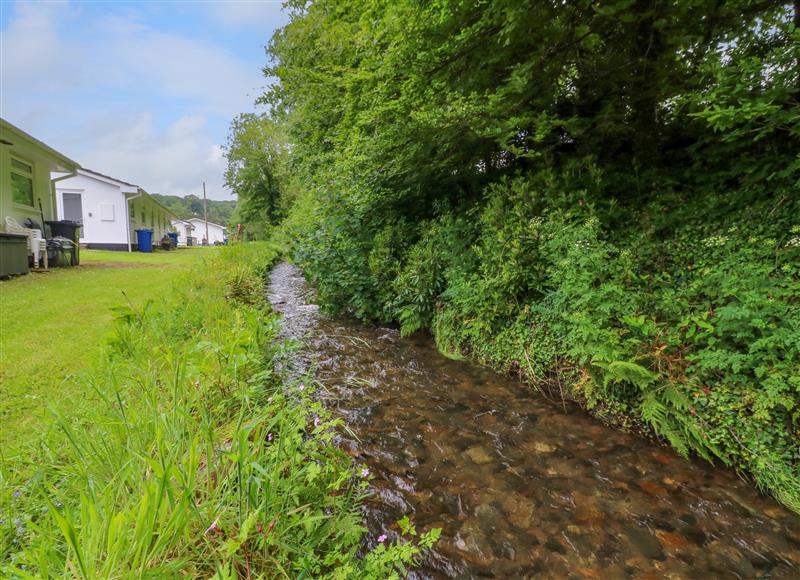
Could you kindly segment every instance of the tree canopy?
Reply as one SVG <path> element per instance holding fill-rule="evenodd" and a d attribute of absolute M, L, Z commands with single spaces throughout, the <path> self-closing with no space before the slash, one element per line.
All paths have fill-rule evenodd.
<path fill-rule="evenodd" d="M 265 71 L 281 80 L 264 97 L 279 119 L 287 121 L 296 164 L 316 175 L 324 167 L 337 167 L 392 200 L 412 199 L 415 211 L 430 212 L 437 198 L 478 197 L 483 185 L 501 175 L 540 166 L 597 165 L 609 176 L 607 196 L 640 198 L 656 187 L 655 176 L 669 176 L 727 187 L 740 186 L 729 170 L 730 155 L 743 154 L 742 164 L 763 169 L 775 188 L 785 192 L 797 184 L 798 119 L 797 110 L 798 65 L 797 9 L 787 3 L 746 0 L 719 2 L 715 0 L 590 2 L 493 1 L 480 3 L 449 1 L 430 3 L 350 0 L 288 3 L 296 11 L 291 23 L 274 37 L 269 49 L 274 62 Z M 760 148 L 750 151 L 751 136 L 757 136 Z M 702 171 L 685 169 L 702 163 Z"/>
<path fill-rule="evenodd" d="M 285 215 L 291 197 L 289 193 L 291 180 L 286 173 L 288 147 L 281 127 L 265 115 L 249 113 L 240 115 L 232 122 L 225 152 L 228 164 L 225 174 L 225 184 L 240 197 L 236 217 L 252 235 L 263 236 L 270 226 L 278 224 Z"/>

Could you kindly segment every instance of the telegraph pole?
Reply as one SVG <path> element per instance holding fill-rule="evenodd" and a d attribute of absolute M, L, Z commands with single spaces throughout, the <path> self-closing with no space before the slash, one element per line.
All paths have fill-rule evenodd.
<path fill-rule="evenodd" d="M 204 180 L 203 182 L 203 195 L 204 193 L 203 199 L 204 213 L 205 229 L 205 233 L 206 245 L 210 245 L 210 240 L 209 236 L 208 223 L 207 201 L 206 194 L 206 185 Z"/>

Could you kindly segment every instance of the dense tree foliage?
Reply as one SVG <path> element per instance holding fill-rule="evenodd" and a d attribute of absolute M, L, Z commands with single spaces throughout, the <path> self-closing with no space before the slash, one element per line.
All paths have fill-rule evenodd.
<path fill-rule="evenodd" d="M 404 332 L 431 329 L 441 349 L 515 371 L 540 388 L 583 401 L 598 415 L 621 426 L 652 431 L 681 451 L 719 459 L 748 473 L 788 505 L 800 510 L 800 38 L 800 3 L 748 0 L 487 1 L 323 0 L 290 2 L 291 22 L 271 40 L 268 73 L 279 80 L 262 98 L 272 108 L 268 125 L 286 133 L 289 169 L 302 186 L 283 227 L 324 305 L 368 319 L 399 323 Z M 254 141 L 260 155 L 240 158 L 256 172 L 271 167 L 267 148 Z M 274 192 L 266 187 L 260 201 L 274 208 Z"/>
<path fill-rule="evenodd" d="M 721 147 L 715 130 L 758 129 L 763 145 L 753 161 L 779 165 L 796 162 L 794 143 L 781 138 L 797 118 L 790 112 L 781 119 L 769 120 L 774 110 L 792 109 L 797 73 L 797 48 L 791 35 L 790 11 L 773 2 L 697 0 L 690 2 L 663 2 L 569 3 L 515 2 L 436 2 L 423 8 L 412 2 L 319 2 L 301 10 L 292 23 L 273 40 L 274 67 L 268 70 L 282 81 L 265 99 L 291 119 L 298 156 L 313 168 L 341 161 L 372 188 L 400 193 L 395 200 L 415 196 L 425 201 L 421 210 L 432 212 L 436 199 L 480 197 L 484 183 L 520 170 L 590 161 L 603 169 L 611 196 L 639 199 L 653 190 L 653 171 L 675 174 L 675 168 L 694 164 L 699 157 L 715 165 L 729 160 L 730 146 Z M 783 176 L 782 188 L 792 184 L 791 176 Z M 628 187 L 619 188 L 619 173 Z"/>

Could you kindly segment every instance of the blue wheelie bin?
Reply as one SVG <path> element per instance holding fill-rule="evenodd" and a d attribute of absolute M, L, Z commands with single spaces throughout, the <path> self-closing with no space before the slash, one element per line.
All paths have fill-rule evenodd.
<path fill-rule="evenodd" d="M 138 250 L 139 252 L 143 252 L 150 253 L 153 251 L 152 240 L 153 230 L 149 229 L 136 229 Z"/>
<path fill-rule="evenodd" d="M 178 233 L 176 232 L 166 232 L 169 237 L 172 243 L 172 247 L 173 249 L 177 248 L 178 242 Z"/>

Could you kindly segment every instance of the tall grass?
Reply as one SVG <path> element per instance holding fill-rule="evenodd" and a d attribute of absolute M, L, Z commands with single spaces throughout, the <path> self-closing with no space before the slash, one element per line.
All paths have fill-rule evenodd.
<path fill-rule="evenodd" d="M 378 548 L 358 558 L 365 531 L 360 522 L 359 506 L 367 485 L 361 469 L 331 443 L 337 424 L 312 396 L 313 381 L 287 383 L 274 371 L 273 358 L 281 346 L 276 340 L 278 321 L 264 300 L 263 273 L 277 254 L 270 246 L 253 244 L 230 248 L 193 269 L 161 302 L 118 307 L 119 324 L 102 369 L 86 378 L 94 395 L 79 416 L 56 416 L 31 456 L 35 461 L 2 464 L 0 547 L 4 556 L 0 571 L 6 577 L 152 578 L 177 577 L 293 577 L 330 575 L 340 577 L 385 576 L 403 572 L 437 536 L 425 535 L 416 543 L 378 544 Z"/>

